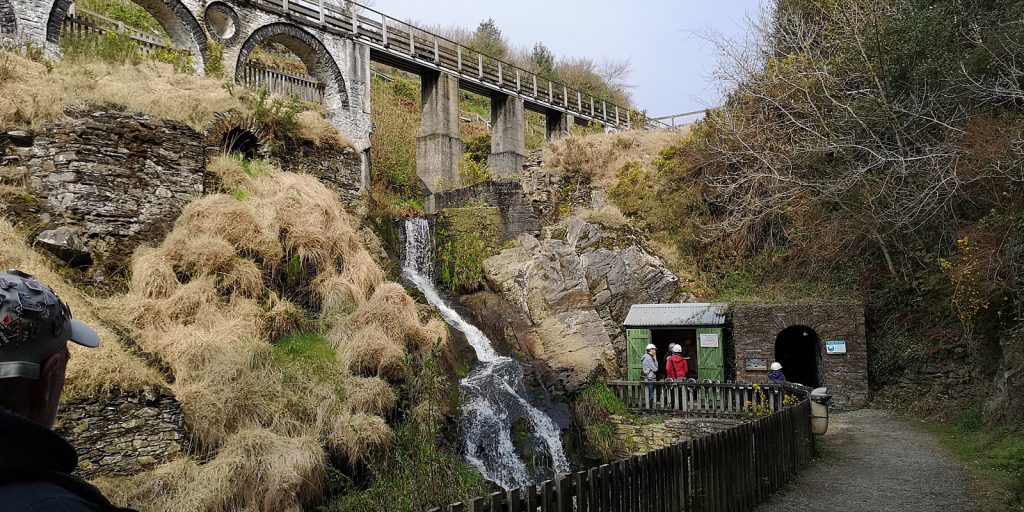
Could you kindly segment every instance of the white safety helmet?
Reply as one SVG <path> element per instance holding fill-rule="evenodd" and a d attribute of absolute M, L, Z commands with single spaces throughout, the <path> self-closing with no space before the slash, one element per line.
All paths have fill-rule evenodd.
<path fill-rule="evenodd" d="M 778 371 L 782 369 L 782 365 L 778 362 L 772 362 L 770 369 L 774 371 Z"/>
<path fill-rule="evenodd" d="M 674 344 L 672 347 L 672 352 L 677 353 L 681 353 L 682 351 L 681 346 L 677 344 Z"/>
<path fill-rule="evenodd" d="M 652 344 L 648 344 L 645 350 L 650 351 L 648 350 L 655 349 L 655 350 L 657 349 L 656 345 Z"/>

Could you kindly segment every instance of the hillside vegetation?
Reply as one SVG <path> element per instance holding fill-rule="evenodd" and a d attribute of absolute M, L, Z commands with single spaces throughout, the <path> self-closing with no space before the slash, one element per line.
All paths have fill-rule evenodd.
<path fill-rule="evenodd" d="M 744 41 L 716 41 L 726 61 L 718 76 L 729 89 L 725 102 L 652 159 L 638 156 L 620 164 L 622 153 L 600 152 L 601 139 L 570 140 L 551 150 L 549 160 L 570 171 L 579 168 L 592 183 L 604 183 L 611 201 L 661 243 L 658 250 L 696 274 L 696 294 L 704 299 L 809 301 L 853 297 L 866 303 L 870 344 L 869 375 L 876 402 L 948 425 L 986 453 L 979 465 L 994 490 L 992 509 L 1001 510 L 1024 502 L 1024 456 L 1019 449 L 1024 421 L 1024 329 L 1020 293 L 1024 271 L 1024 88 L 1021 84 L 1024 32 L 1018 22 L 1024 15 L 1020 2 L 939 0 L 823 2 L 811 0 L 780 0 L 771 16 L 761 19 Z M 613 136 L 610 143 L 626 148 L 631 142 Z"/>

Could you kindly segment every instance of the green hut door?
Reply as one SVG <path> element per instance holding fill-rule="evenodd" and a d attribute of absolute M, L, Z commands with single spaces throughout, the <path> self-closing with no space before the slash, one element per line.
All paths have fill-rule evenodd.
<path fill-rule="evenodd" d="M 706 379 L 724 381 L 722 328 L 696 328 L 697 338 L 698 380 L 704 380 Z"/>
<path fill-rule="evenodd" d="M 651 333 L 650 329 L 626 329 L 627 378 L 632 381 L 641 380 L 642 374 L 642 359 L 645 352 L 645 346 L 651 342 Z"/>

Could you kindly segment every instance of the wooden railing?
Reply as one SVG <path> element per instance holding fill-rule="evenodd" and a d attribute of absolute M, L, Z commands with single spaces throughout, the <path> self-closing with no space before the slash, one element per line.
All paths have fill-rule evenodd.
<path fill-rule="evenodd" d="M 723 416 L 727 417 L 746 416 L 758 411 L 776 411 L 781 410 L 786 396 L 791 395 L 802 397 L 806 394 L 806 390 L 794 385 L 767 385 L 728 383 L 709 383 L 658 381 L 653 382 L 639 381 L 611 381 L 606 384 L 614 395 L 630 409 L 636 411 L 662 411 L 670 413 L 716 417 Z"/>
<path fill-rule="evenodd" d="M 799 398 L 796 404 L 782 407 L 769 415 L 712 435 L 682 442 L 639 456 L 579 472 L 559 476 L 535 486 L 501 492 L 436 509 L 431 512 L 622 512 L 729 512 L 750 510 L 781 488 L 813 455 L 813 442 L 810 421 L 810 404 L 805 391 L 797 387 L 780 386 L 780 394 L 791 393 Z"/>
<path fill-rule="evenodd" d="M 580 118 L 616 128 L 628 129 L 632 126 L 630 110 L 597 98 L 504 61 L 485 55 L 444 37 L 427 31 L 354 2 L 346 2 L 342 8 L 326 0 L 254 0 L 254 4 L 262 8 L 288 17 L 294 21 L 353 38 L 393 61 L 413 63 L 419 67 L 433 69 L 457 76 L 465 83 L 487 91 L 498 91 L 520 97 L 534 105 L 568 113 Z"/>
<path fill-rule="evenodd" d="M 169 39 L 161 39 L 151 34 L 137 30 L 120 22 L 81 8 L 76 8 L 74 14 L 65 17 L 62 23 L 62 37 L 72 39 L 79 45 L 91 34 L 102 36 L 109 31 L 126 35 L 136 43 L 140 51 L 144 56 L 156 51 L 166 52 L 168 51 L 181 53 L 184 58 L 191 54 L 186 50 L 173 47 Z"/>
<path fill-rule="evenodd" d="M 248 62 L 243 68 L 241 78 L 243 85 L 250 87 L 265 87 L 269 93 L 290 97 L 294 96 L 304 101 L 317 103 L 323 101 L 325 88 L 324 84 L 309 76 L 299 75 L 263 67 Z"/>

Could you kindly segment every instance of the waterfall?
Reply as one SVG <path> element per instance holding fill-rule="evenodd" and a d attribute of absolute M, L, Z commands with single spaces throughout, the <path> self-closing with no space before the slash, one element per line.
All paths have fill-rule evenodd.
<path fill-rule="evenodd" d="M 448 324 L 464 333 L 479 362 L 467 377 L 459 381 L 462 400 L 462 417 L 467 460 L 479 469 L 484 477 L 499 484 L 507 490 L 537 482 L 554 474 L 567 472 L 569 467 L 560 438 L 560 430 L 550 417 L 530 403 L 522 383 L 524 372 L 522 365 L 513 358 L 501 356 L 495 351 L 490 340 L 480 329 L 466 321 L 439 294 L 433 283 L 433 245 L 428 221 L 424 218 L 410 218 L 405 223 L 406 238 L 403 276 L 418 289 Z M 532 430 L 530 434 L 546 454 L 551 467 L 530 470 L 516 451 L 512 439 L 512 424 L 521 419 L 527 419 Z"/>

